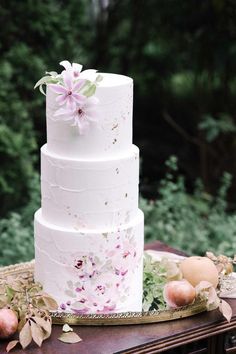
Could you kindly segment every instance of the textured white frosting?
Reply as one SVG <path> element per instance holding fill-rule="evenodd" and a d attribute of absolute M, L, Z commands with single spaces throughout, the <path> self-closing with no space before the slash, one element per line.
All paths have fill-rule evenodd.
<path fill-rule="evenodd" d="M 138 148 L 134 145 L 122 156 L 111 159 L 112 158 L 90 160 L 72 159 L 64 158 L 47 151 L 47 145 L 44 145 L 41 150 L 41 179 L 42 211 L 44 219 L 56 225 L 71 228 L 94 228 L 97 230 L 100 228 L 110 228 L 116 226 L 120 226 L 136 216 L 138 208 L 138 200 L 139 152 Z"/>
<path fill-rule="evenodd" d="M 48 86 L 46 101 L 47 127 L 47 144 L 41 148 L 41 182 L 42 208 L 35 213 L 35 279 L 42 283 L 44 290 L 50 294 L 57 300 L 62 311 L 77 313 L 98 313 L 136 311 L 142 311 L 142 292 L 144 225 L 143 213 L 138 209 L 139 150 L 132 142 L 132 122 L 133 82 L 131 78 L 120 75 L 101 73 L 103 79 L 97 88 L 95 95 L 100 101 L 96 106 L 99 119 L 97 123 L 92 122 L 86 135 L 79 135 L 78 130 L 67 121 L 55 119 L 54 113 L 59 107 L 56 101 L 56 94 Z"/>
<path fill-rule="evenodd" d="M 89 230 L 70 230 L 66 228 L 61 228 L 45 222 L 40 209 L 35 215 L 35 279 L 43 284 L 44 290 L 53 296 L 65 311 L 69 312 L 82 313 L 140 311 L 142 307 L 143 243 L 143 213 L 139 210 L 131 222 L 121 227 L 103 231 Z"/>
<path fill-rule="evenodd" d="M 48 151 L 58 154 L 62 157 L 89 158 L 115 157 L 130 149 L 132 142 L 132 120 L 133 98 L 133 81 L 131 78 L 121 75 L 102 73 L 103 79 L 97 88 L 95 95 L 100 101 L 96 106 L 99 117 L 99 122 L 91 124 L 88 135 L 79 135 L 78 131 L 66 121 L 56 120 L 53 113 L 60 107 L 56 101 L 57 94 L 47 87 L 46 104 L 47 128 L 47 137 Z"/>

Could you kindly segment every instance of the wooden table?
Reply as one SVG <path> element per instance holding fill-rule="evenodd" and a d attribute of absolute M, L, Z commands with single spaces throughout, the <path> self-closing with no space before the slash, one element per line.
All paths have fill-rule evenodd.
<path fill-rule="evenodd" d="M 110 354 L 114 353 L 139 354 L 151 354 L 164 352 L 170 354 L 191 354 L 209 353 L 213 354 L 236 353 L 236 340 L 233 347 L 229 348 L 230 342 L 225 350 L 226 341 L 231 342 L 233 337 L 226 334 L 233 331 L 236 339 L 236 300 L 227 300 L 230 304 L 233 310 L 233 316 L 231 322 L 227 323 L 218 311 L 206 312 L 184 319 L 154 324 L 117 326 L 92 327 L 78 326 L 74 327 L 74 331 L 84 340 L 76 344 L 64 344 L 57 339 L 62 331 L 62 327 L 58 325 L 53 326 L 52 336 L 48 340 L 44 342 L 42 348 L 38 348 L 34 344 L 26 350 L 13 350 L 12 353 L 19 354 L 25 353 L 34 354 Z M 147 247 L 153 249 L 174 252 L 181 255 L 183 252 L 175 250 L 159 242 L 155 242 Z M 6 342 L 1 342 L 0 349 L 1 354 L 5 352 Z"/>

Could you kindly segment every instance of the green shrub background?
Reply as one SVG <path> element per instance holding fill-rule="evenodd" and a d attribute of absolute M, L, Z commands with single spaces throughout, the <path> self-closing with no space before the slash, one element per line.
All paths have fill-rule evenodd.
<path fill-rule="evenodd" d="M 46 140 L 44 97 L 32 88 L 46 70 L 59 70 L 58 63 L 64 59 L 84 63 L 85 67 L 126 74 L 133 77 L 135 81 L 134 120 L 134 141 L 140 148 L 142 157 L 141 194 L 140 204 L 145 213 L 146 222 L 145 231 L 146 241 L 158 239 L 191 253 L 202 254 L 208 249 L 230 255 L 236 252 L 235 176 L 236 172 L 236 123 L 236 76 L 236 26 L 235 22 L 236 8 L 233 1 L 227 0 L 196 1 L 190 0 L 152 0 L 145 2 L 139 0 L 109 1 L 106 7 L 106 1 L 75 0 L 65 1 L 50 0 L 38 1 L 24 0 L 1 1 L 0 8 L 0 83 L 0 264 L 5 265 L 33 258 L 33 213 L 40 206 L 39 157 L 39 148 Z"/>

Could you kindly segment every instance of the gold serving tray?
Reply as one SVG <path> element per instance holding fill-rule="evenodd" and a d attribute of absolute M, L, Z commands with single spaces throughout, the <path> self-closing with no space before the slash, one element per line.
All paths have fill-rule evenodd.
<path fill-rule="evenodd" d="M 69 313 L 55 312 L 51 312 L 53 324 L 62 324 L 67 323 L 71 325 L 102 326 L 100 325 L 122 325 L 141 324 L 154 323 L 174 320 L 189 317 L 196 314 L 206 311 L 206 302 L 197 301 L 192 305 L 187 306 L 179 309 L 172 310 L 140 312 L 131 312 L 107 314 L 101 314 L 79 315 Z M 0 278 L 8 276 L 12 276 L 22 274 L 26 275 L 28 274 L 32 276 L 32 274 L 34 271 L 34 261 L 30 261 L 32 262 L 23 263 L 0 268 Z"/>

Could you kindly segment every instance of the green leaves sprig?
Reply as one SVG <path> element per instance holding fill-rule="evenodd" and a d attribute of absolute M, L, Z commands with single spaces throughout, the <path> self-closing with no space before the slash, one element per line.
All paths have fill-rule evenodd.
<path fill-rule="evenodd" d="M 40 91 L 43 95 L 47 95 L 46 94 L 44 90 L 44 85 L 51 84 L 63 84 L 63 80 L 61 75 L 54 71 L 49 71 L 51 72 L 46 72 L 46 75 L 44 76 L 35 84 L 34 88 L 35 90 L 38 86 Z M 81 88 L 80 92 L 87 97 L 90 97 L 95 94 L 97 86 L 103 79 L 102 75 L 98 74 L 94 82 L 93 82 L 89 80 L 85 80 L 85 84 Z"/>
<path fill-rule="evenodd" d="M 160 261 L 155 261 L 150 255 L 145 252 L 144 255 L 144 262 L 143 285 L 143 311 L 156 310 L 165 310 L 167 307 L 163 297 L 163 293 L 164 285 L 169 281 L 173 280 L 177 280 L 181 278 L 180 270 L 179 269 L 175 262 L 164 258 Z"/>
<path fill-rule="evenodd" d="M 46 72 L 46 75 L 41 78 L 35 85 L 34 88 L 35 90 L 38 86 L 40 91 L 43 95 L 47 95 L 46 94 L 43 87 L 48 84 L 52 83 L 57 84 L 62 83 L 62 80 L 61 75 L 54 71 L 49 71 L 51 72 Z"/>

